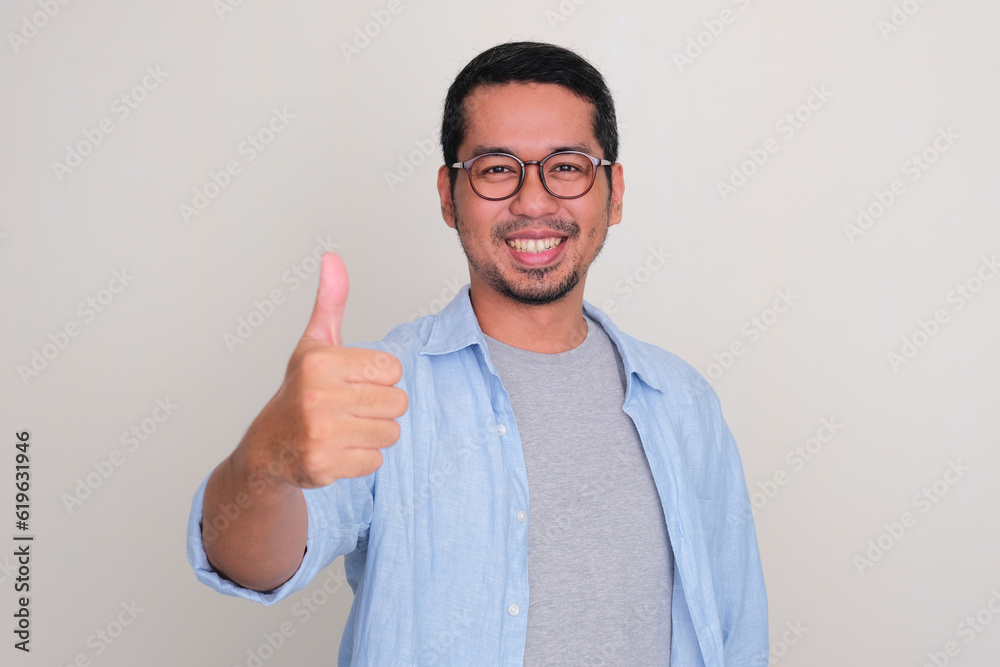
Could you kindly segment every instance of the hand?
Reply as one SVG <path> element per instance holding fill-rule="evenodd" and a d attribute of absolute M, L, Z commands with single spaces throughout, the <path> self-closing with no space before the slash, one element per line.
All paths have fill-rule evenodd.
<path fill-rule="evenodd" d="M 394 386 L 402 378 L 402 366 L 398 358 L 386 352 L 342 346 L 341 327 L 350 281 L 343 261 L 337 254 L 328 252 L 322 256 L 319 288 L 310 321 L 290 360 L 282 386 L 251 426 L 244 443 L 252 468 L 297 487 L 310 488 L 328 485 L 338 479 L 368 475 L 379 468 L 383 460 L 380 449 L 395 444 L 401 429 L 395 419 L 406 412 L 409 400 L 404 390 Z"/>

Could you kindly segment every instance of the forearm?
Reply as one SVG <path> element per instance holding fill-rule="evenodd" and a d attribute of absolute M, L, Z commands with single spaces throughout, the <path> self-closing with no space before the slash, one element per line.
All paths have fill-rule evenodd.
<path fill-rule="evenodd" d="M 251 425 L 239 446 L 211 474 L 204 490 L 201 534 L 206 557 L 216 571 L 244 588 L 269 592 L 289 580 L 300 567 L 306 548 L 309 518 L 302 488 L 314 489 L 328 486 L 341 479 L 366 477 L 376 471 L 382 463 L 381 449 L 392 445 L 399 438 L 400 426 L 395 420 L 406 412 L 408 401 L 405 391 L 395 386 L 403 378 L 401 361 L 387 352 L 343 346 L 340 329 L 349 283 L 343 261 L 334 253 L 325 253 L 322 260 L 320 285 L 309 325 L 291 357 L 281 386 Z"/>
<path fill-rule="evenodd" d="M 275 478 L 263 470 L 255 471 L 246 456 L 247 442 L 243 443 L 211 473 L 205 489 L 202 519 L 202 536 L 206 554 L 213 567 L 225 576 L 243 587 L 261 591 L 273 590 L 292 577 L 301 563 L 305 550 L 308 527 L 308 517 L 302 489 Z"/>

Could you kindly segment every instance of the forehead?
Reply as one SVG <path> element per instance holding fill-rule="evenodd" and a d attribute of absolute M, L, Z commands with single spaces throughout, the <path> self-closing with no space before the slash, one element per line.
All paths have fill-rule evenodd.
<path fill-rule="evenodd" d="M 593 154 L 601 154 L 593 129 L 594 104 L 558 84 L 522 83 L 479 86 L 465 99 L 464 108 L 466 132 L 458 153 L 461 160 L 472 156 L 476 148 L 505 148 L 524 159 L 538 159 L 560 148 L 574 147 Z"/>

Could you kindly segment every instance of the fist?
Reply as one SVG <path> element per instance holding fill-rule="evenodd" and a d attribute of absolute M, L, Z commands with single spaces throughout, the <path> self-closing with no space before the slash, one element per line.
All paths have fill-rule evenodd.
<path fill-rule="evenodd" d="M 381 450 L 395 443 L 401 434 L 397 419 L 406 412 L 408 405 L 407 393 L 394 385 L 402 378 L 402 364 L 393 354 L 368 349 L 343 347 L 341 333 L 343 314 L 349 290 L 349 280 L 343 260 L 337 254 L 327 252 L 322 257 L 319 288 L 310 321 L 289 362 L 285 378 L 279 390 L 258 417 L 248 433 L 250 466 L 297 487 L 310 488 L 328 485 L 338 479 L 368 475 L 379 468 L 383 460 Z"/>

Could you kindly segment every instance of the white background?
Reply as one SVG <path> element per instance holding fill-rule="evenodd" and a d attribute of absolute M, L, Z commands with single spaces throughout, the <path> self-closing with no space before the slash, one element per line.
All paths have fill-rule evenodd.
<path fill-rule="evenodd" d="M 353 286 L 343 329 L 346 342 L 378 339 L 424 309 L 436 311 L 469 274 L 454 232 L 441 221 L 434 184 L 440 157 L 437 134 L 444 93 L 458 70 L 480 50 L 510 39 L 540 39 L 576 49 L 603 71 L 617 99 L 626 187 L 624 215 L 587 280 L 587 299 L 611 313 L 621 329 L 680 355 L 712 379 L 740 448 L 751 493 L 769 597 L 772 663 L 791 666 L 922 665 L 955 641 L 948 664 L 986 667 L 1000 654 L 999 590 L 997 383 L 1000 283 L 983 262 L 1000 253 L 996 208 L 1000 4 L 982 1 L 906 3 L 895 11 L 892 0 L 794 1 L 469 3 L 403 0 L 393 15 L 380 0 L 333 3 L 247 0 L 225 12 L 208 0 L 149 3 L 73 0 L 48 19 L 34 0 L 5 0 L 2 6 L 0 153 L 0 426 L 0 544 L 13 545 L 14 432 L 32 431 L 32 654 L 13 650 L 13 546 L 0 546 L 0 664 L 65 665 L 82 655 L 94 665 L 241 665 L 286 620 L 295 630 L 265 665 L 333 665 L 352 595 L 345 585 L 304 622 L 292 611 L 319 583 L 270 608 L 223 596 L 197 583 L 185 557 L 185 527 L 192 495 L 201 479 L 230 451 L 276 387 L 311 311 L 317 273 L 296 288 L 282 276 L 311 256 L 319 236 L 345 257 Z M 230 159 L 241 171 L 188 221 L 180 212 Z M 268 123 L 275 107 L 295 116 L 251 162 L 239 146 Z M 120 435 L 151 417 L 158 398 L 180 406 L 131 452 Z M 285 299 L 238 345 L 224 339 L 276 288 Z M 93 639 L 132 601 L 143 611 L 109 646 Z M 107 118 L 114 128 L 69 170 L 55 167 Z M 66 503 L 116 449 L 122 462 L 84 500 Z M 792 463 L 825 418 L 843 426 L 803 464 Z M 779 146 L 762 165 L 743 164 L 770 139 Z M 768 313 L 779 289 L 795 297 L 785 314 Z M 849 232 L 861 206 L 879 214 L 867 228 Z M 646 268 L 651 246 L 672 255 L 657 271 Z M 116 270 L 133 276 L 119 293 L 105 292 Z M 915 518 L 898 539 L 888 532 L 906 511 Z M 161 83 L 141 89 L 147 66 L 165 73 Z M 734 168 L 753 174 L 724 198 Z M 925 152 L 933 161 L 924 172 L 906 163 Z M 77 308 L 89 298 L 106 300 L 100 313 Z M 981 611 L 979 631 L 961 623 Z M 744 345 L 738 357 L 723 354 L 735 341 Z M 79 327 L 76 337 L 59 337 L 70 322 Z M 913 500 L 926 486 L 936 502 Z M 951 463 L 966 472 L 944 481 Z M 799 113 L 793 134 L 782 119 Z M 136 106 L 123 117 L 122 94 Z M 944 324 L 927 324 L 941 308 Z"/>

